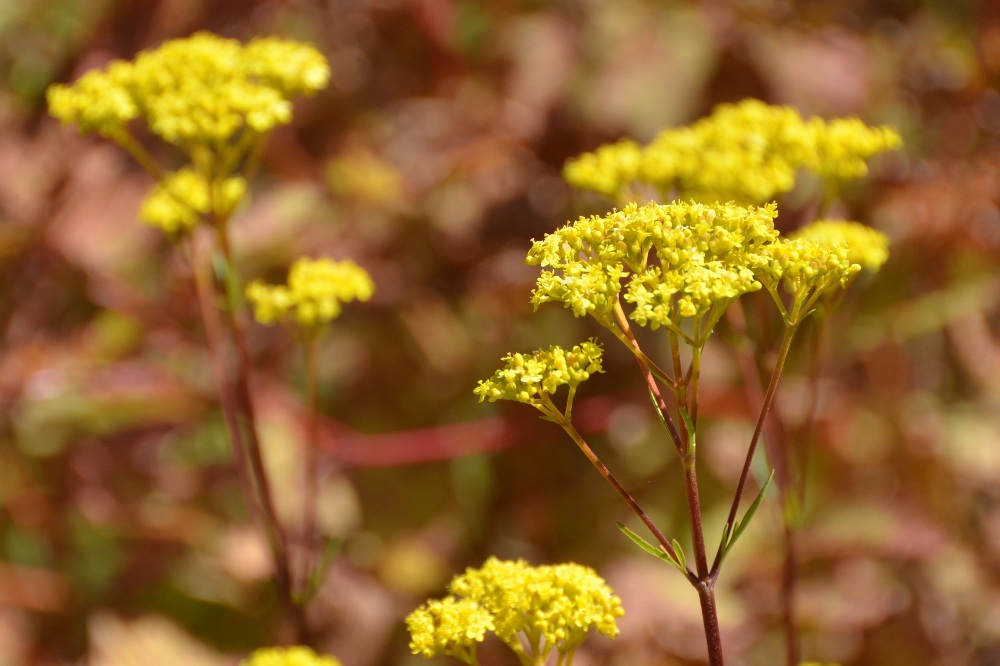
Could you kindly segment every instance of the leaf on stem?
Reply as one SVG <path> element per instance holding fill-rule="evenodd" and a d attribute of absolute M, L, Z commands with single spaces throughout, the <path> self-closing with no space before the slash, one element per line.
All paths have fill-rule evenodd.
<path fill-rule="evenodd" d="M 742 521 L 737 521 L 732 529 L 732 535 L 730 539 L 729 535 L 729 525 L 726 526 L 723 533 L 723 546 L 721 556 L 723 560 L 744 532 L 759 507 L 774 476 L 774 470 L 772 470 L 767 479 L 761 488 L 756 498 L 746 512 Z"/>
<path fill-rule="evenodd" d="M 676 539 L 672 540 L 673 547 L 677 556 L 677 560 L 673 557 L 662 548 L 649 543 L 622 523 L 616 522 L 618 529 L 640 548 L 646 552 L 670 564 L 679 570 L 682 574 L 687 575 L 686 560 L 679 543 Z"/>
<path fill-rule="evenodd" d="M 315 596 L 324 582 L 331 568 L 332 563 L 341 551 L 345 542 L 343 538 L 333 537 L 327 540 L 322 556 L 311 572 L 306 572 L 307 576 L 306 587 L 302 592 L 303 596 L 302 605 L 310 602 Z"/>
<path fill-rule="evenodd" d="M 688 440 L 685 457 L 690 460 L 694 454 L 696 449 L 696 432 L 694 424 L 688 412 L 683 405 L 678 407 L 679 413 L 685 425 L 686 431 L 688 435 Z"/>
<path fill-rule="evenodd" d="M 669 432 L 670 428 L 669 427 L 665 416 L 659 407 L 656 397 L 652 390 L 648 390 L 649 397 L 657 414 L 662 426 Z"/>

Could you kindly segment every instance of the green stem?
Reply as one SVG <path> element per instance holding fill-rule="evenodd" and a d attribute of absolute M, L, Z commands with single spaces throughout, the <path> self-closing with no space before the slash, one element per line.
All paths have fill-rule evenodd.
<path fill-rule="evenodd" d="M 698 415 L 698 401 L 700 385 L 700 377 L 702 354 L 703 348 L 695 345 L 692 349 L 692 358 L 690 368 L 689 397 L 689 415 L 692 423 L 697 427 Z"/>

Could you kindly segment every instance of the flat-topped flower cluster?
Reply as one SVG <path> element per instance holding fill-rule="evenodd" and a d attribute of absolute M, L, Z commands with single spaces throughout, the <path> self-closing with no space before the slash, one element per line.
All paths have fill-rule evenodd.
<path fill-rule="evenodd" d="M 76 123 L 82 132 L 94 131 L 113 139 L 121 135 L 129 121 L 144 118 L 153 133 L 170 143 L 187 148 L 205 144 L 217 146 L 227 143 L 244 130 L 263 133 L 279 125 L 290 122 L 292 114 L 291 97 L 301 93 L 314 93 L 326 85 L 330 72 L 326 59 L 312 46 L 295 41 L 272 38 L 257 38 L 244 46 L 238 41 L 203 32 L 187 38 L 168 41 L 155 50 L 144 51 L 131 61 L 114 60 L 106 69 L 88 72 L 71 86 L 55 85 L 48 90 L 49 111 L 66 124 Z"/>
<path fill-rule="evenodd" d="M 798 171 L 805 170 L 826 179 L 841 180 L 862 177 L 868 173 L 866 160 L 875 154 L 900 147 L 902 143 L 898 133 L 886 126 L 870 127 L 857 118 L 826 120 L 816 117 L 805 119 L 793 107 L 769 105 L 761 101 L 751 99 L 735 104 L 722 104 L 712 114 L 688 126 L 664 130 L 646 147 L 628 139 L 604 146 L 568 162 L 564 170 L 565 179 L 575 187 L 597 191 L 617 200 L 626 200 L 634 185 L 645 184 L 653 187 L 666 198 L 678 195 L 709 201 L 733 200 L 745 203 L 763 203 L 793 189 Z"/>
<path fill-rule="evenodd" d="M 633 320 L 653 328 L 676 325 L 681 317 L 693 317 L 707 313 L 715 304 L 729 302 L 741 294 L 761 288 L 752 272 L 765 263 L 760 248 L 773 243 L 778 235 L 773 226 L 775 207 L 743 208 L 732 204 L 710 205 L 691 202 L 675 202 L 671 204 L 628 204 L 624 209 L 602 216 L 583 217 L 533 243 L 526 262 L 544 267 L 531 300 L 536 307 L 549 301 L 561 302 L 577 316 L 591 315 L 605 325 L 613 321 L 613 311 L 623 291 L 625 300 L 635 305 Z"/>
<path fill-rule="evenodd" d="M 560 663 L 571 656 L 593 629 L 610 638 L 618 635 L 617 618 L 624 614 L 619 598 L 592 568 L 573 563 L 533 567 L 522 560 L 504 562 L 492 556 L 480 569 L 471 569 L 453 579 L 449 587 L 450 596 L 429 602 L 414 611 L 406 620 L 411 636 L 410 650 L 426 657 L 449 655 L 469 664 L 476 664 L 476 645 L 483 641 L 487 632 L 493 632 L 521 658 L 522 664 L 542 663 L 555 649 L 560 655 Z"/>
<path fill-rule="evenodd" d="M 366 271 L 351 260 L 335 261 L 327 258 L 315 259 L 304 257 L 296 260 L 290 267 L 287 285 L 268 285 L 260 281 L 254 281 L 247 286 L 246 293 L 248 300 L 253 304 L 255 318 L 261 323 L 267 325 L 282 321 L 293 324 L 305 330 L 312 330 L 337 318 L 340 314 L 344 303 L 354 301 L 369 301 L 374 291 L 374 283 Z"/>
<path fill-rule="evenodd" d="M 569 350 L 554 346 L 530 354 L 512 353 L 502 359 L 505 365 L 489 379 L 480 381 L 475 391 L 481 401 L 486 400 L 492 402 L 502 399 L 517 401 L 543 408 L 550 406 L 550 398 L 560 386 L 568 385 L 571 391 L 593 374 L 602 371 L 601 360 L 603 351 L 599 343 L 592 340 L 575 346 Z"/>
<path fill-rule="evenodd" d="M 742 294 L 766 288 L 780 301 L 777 288 L 782 282 L 795 300 L 809 300 L 845 283 L 861 268 L 851 257 L 887 253 L 885 236 L 868 234 L 862 238 L 855 226 L 826 223 L 813 236 L 808 230 L 789 240 L 781 237 L 772 224 L 777 211 L 774 205 L 746 208 L 732 204 L 707 204 L 692 202 L 632 204 L 604 216 L 583 217 L 534 242 L 526 261 L 543 267 L 531 299 L 536 307 L 546 302 L 560 302 L 578 317 L 589 315 L 608 328 L 616 328 L 615 311 L 625 301 L 633 306 L 628 317 L 637 324 L 655 329 L 663 326 L 700 345 L 726 308 Z M 684 319 L 695 319 L 701 336 L 681 326 Z"/>
<path fill-rule="evenodd" d="M 341 666 L 340 662 L 335 658 L 328 656 L 316 654 L 312 649 L 304 646 L 295 646 L 291 647 L 272 647 L 259 649 L 241 662 L 240 666 Z"/>
<path fill-rule="evenodd" d="M 115 60 L 102 70 L 90 70 L 71 85 L 56 84 L 47 89 L 49 112 L 65 124 L 76 124 L 81 133 L 96 132 L 121 144 L 159 179 L 157 185 L 141 207 L 140 219 L 173 236 L 189 232 L 202 220 L 226 221 L 245 197 L 248 185 L 240 174 L 272 128 L 292 122 L 292 97 L 299 94 L 312 94 L 325 87 L 331 73 L 325 57 L 311 45 L 277 38 L 257 38 L 246 44 L 204 32 L 186 38 L 167 41 L 155 50 L 142 51 L 132 61 Z M 130 132 L 132 121 L 144 121 L 153 135 L 184 151 L 191 165 L 174 172 L 162 173 L 141 143 Z"/>

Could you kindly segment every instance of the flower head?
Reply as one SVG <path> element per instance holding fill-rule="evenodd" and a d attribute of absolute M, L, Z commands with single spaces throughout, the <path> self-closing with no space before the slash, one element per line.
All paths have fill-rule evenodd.
<path fill-rule="evenodd" d="M 851 262 L 847 245 L 843 243 L 822 243 L 804 238 L 780 239 L 764 249 L 766 261 L 757 273 L 761 282 L 773 293 L 778 283 L 782 283 L 793 298 L 793 310 L 800 311 L 809 307 L 821 295 L 837 287 L 844 287 L 852 276 L 861 269 L 860 265 Z"/>
<path fill-rule="evenodd" d="M 455 657 L 467 663 L 475 663 L 474 656 L 476 644 L 484 640 L 486 632 L 495 630 L 492 614 L 473 599 L 458 599 L 449 596 L 443 599 L 430 601 L 414 611 L 406 619 L 406 624 L 411 636 L 410 648 L 413 653 L 429 658 L 438 655 L 446 655 Z"/>
<path fill-rule="evenodd" d="M 533 567 L 522 560 L 504 561 L 491 557 L 480 569 L 471 569 L 453 579 L 449 587 L 450 596 L 440 601 L 433 601 L 419 608 L 406 619 L 411 635 L 411 651 L 428 657 L 440 654 L 447 654 L 475 664 L 474 650 L 477 643 L 483 640 L 486 631 L 492 631 L 518 654 L 529 652 L 533 658 L 544 657 L 554 648 L 562 655 L 571 655 L 593 629 L 612 639 L 618 634 L 617 619 L 624 614 L 619 598 L 593 569 L 573 563 Z"/>
<path fill-rule="evenodd" d="M 448 589 L 452 594 L 475 600 L 493 614 L 496 635 L 509 645 L 516 643 L 518 633 L 543 637 L 548 645 L 555 646 L 564 653 L 582 643 L 591 627 L 613 639 L 618 633 L 616 619 L 624 614 L 619 600 L 605 582 L 593 569 L 574 563 L 533 567 L 522 560 L 504 561 L 492 557 L 479 569 L 470 569 L 453 579 Z"/>
<path fill-rule="evenodd" d="M 369 300 L 374 290 L 374 285 L 368 273 L 352 261 L 335 262 L 329 259 L 318 259 L 300 258 L 294 262 L 290 270 L 287 285 L 270 286 L 256 280 L 247 286 L 246 295 L 253 305 L 255 317 L 261 324 L 272 324 L 279 320 L 286 319 L 293 321 L 304 329 L 313 329 L 338 317 L 345 302 Z"/>
<path fill-rule="evenodd" d="M 83 133 L 93 131 L 118 139 L 128 121 L 141 117 L 145 119 L 153 133 L 170 143 L 192 150 L 201 145 L 217 150 L 233 141 L 243 132 L 263 133 L 291 120 L 291 96 L 301 93 L 311 94 L 325 86 L 329 76 L 329 68 L 324 57 L 311 45 L 274 38 L 259 38 L 244 46 L 237 41 L 202 32 L 187 38 L 167 41 L 155 50 L 143 51 L 132 61 L 114 61 L 103 71 L 88 72 L 72 85 L 55 84 L 48 89 L 49 111 L 64 123 L 77 123 Z"/>
<path fill-rule="evenodd" d="M 534 242 L 526 261 L 544 267 L 532 296 L 535 307 L 550 301 L 561 302 L 577 316 L 591 315 L 608 326 L 622 290 L 626 301 L 636 305 L 630 317 L 641 325 L 677 327 L 683 317 L 699 317 L 711 311 L 717 316 L 739 295 L 761 288 L 752 271 L 764 261 L 759 250 L 776 239 L 778 235 L 774 228 L 775 207 L 745 208 L 731 204 L 704 204 L 692 202 L 674 202 L 670 204 L 630 204 L 607 215 L 582 218 Z"/>
<path fill-rule="evenodd" d="M 258 649 L 247 658 L 240 662 L 240 666 L 340 666 L 340 662 L 333 657 L 318 655 L 309 648 L 302 646 L 286 647 L 288 648 L 275 647 Z"/>
<path fill-rule="evenodd" d="M 889 238 L 882 232 L 857 222 L 838 220 L 819 220 L 800 229 L 792 235 L 792 238 L 803 238 L 826 244 L 842 243 L 846 245 L 850 261 L 859 264 L 863 269 L 873 273 L 878 271 L 887 260 L 889 255 Z"/>
<path fill-rule="evenodd" d="M 512 353 L 503 358 L 505 365 L 489 379 L 480 381 L 474 392 L 482 401 L 511 400 L 539 407 L 546 407 L 551 396 L 561 385 L 568 385 L 572 391 L 593 374 L 602 371 L 601 363 L 602 349 L 599 343 L 593 340 L 579 344 L 567 351 L 557 345 L 528 354 Z"/>
<path fill-rule="evenodd" d="M 798 171 L 804 169 L 826 178 L 841 179 L 858 178 L 867 174 L 866 160 L 878 153 L 899 148 L 902 139 L 889 127 L 869 127 L 857 118 L 838 119 L 827 122 L 819 118 L 804 119 L 793 107 L 769 105 L 750 98 L 737 104 L 724 104 L 715 108 L 711 115 L 685 127 L 664 130 L 647 146 L 641 148 L 629 139 L 603 147 L 568 162 L 563 175 L 572 186 L 597 191 L 614 198 L 621 198 L 635 182 L 655 186 L 665 197 L 673 193 L 708 201 L 733 200 L 749 203 L 764 203 L 793 188 Z"/>
<path fill-rule="evenodd" d="M 246 193 L 246 181 L 239 177 L 232 177 L 213 185 L 202 175 L 189 168 L 167 174 L 156 184 L 141 206 L 139 216 L 143 221 L 170 234 L 191 231 L 209 212 L 214 204 L 220 217 L 226 217 L 243 199 Z M 212 187 L 216 188 L 213 196 Z"/>

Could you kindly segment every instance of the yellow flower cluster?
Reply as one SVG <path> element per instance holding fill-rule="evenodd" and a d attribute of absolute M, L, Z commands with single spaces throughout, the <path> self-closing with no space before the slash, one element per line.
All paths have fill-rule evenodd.
<path fill-rule="evenodd" d="M 849 259 L 869 272 L 876 273 L 887 260 L 889 255 L 889 238 L 881 232 L 858 222 L 838 220 L 819 220 L 804 227 L 792 234 L 792 238 L 802 238 L 828 244 L 842 243 L 846 245 Z"/>
<path fill-rule="evenodd" d="M 293 321 L 306 330 L 313 329 L 338 317 L 345 302 L 369 300 L 374 291 L 374 284 L 365 270 L 350 260 L 338 262 L 328 259 L 318 259 L 300 258 L 294 262 L 290 270 L 287 285 L 270 286 L 258 281 L 251 282 L 246 289 L 247 298 L 253 303 L 255 317 L 261 324 L 272 324 L 283 319 Z"/>
<path fill-rule="evenodd" d="M 753 272 L 764 262 L 759 252 L 779 236 L 772 223 L 777 214 L 774 204 L 759 208 L 745 208 L 731 204 L 704 204 L 692 202 L 676 202 L 669 204 L 628 205 L 607 215 L 582 218 L 534 242 L 526 262 L 544 267 L 531 298 L 536 308 L 545 301 L 561 302 L 577 316 L 591 315 L 607 326 L 626 279 L 624 299 L 636 306 L 630 317 L 641 325 L 678 327 L 681 318 L 701 316 L 712 311 L 711 320 L 740 295 L 761 288 Z"/>
<path fill-rule="evenodd" d="M 310 648 L 302 646 L 284 648 L 276 647 L 258 649 L 247 658 L 241 661 L 240 666 L 340 666 L 340 662 L 333 657 L 317 655 Z"/>
<path fill-rule="evenodd" d="M 476 644 L 484 640 L 486 632 L 495 630 L 492 614 L 477 602 L 471 599 L 458 599 L 450 596 L 440 600 L 432 600 L 411 613 L 406 619 L 406 624 L 411 636 L 410 648 L 413 653 L 429 658 L 438 655 L 452 656 L 468 664 L 476 663 L 475 651 Z"/>
<path fill-rule="evenodd" d="M 430 656 L 472 650 L 471 659 L 462 659 L 468 663 L 474 663 L 475 642 L 481 640 L 487 630 L 492 631 L 519 655 L 526 655 L 535 663 L 541 663 L 555 648 L 561 656 L 560 663 L 584 641 L 592 628 L 611 638 L 619 634 L 616 619 L 624 614 L 620 601 L 605 582 L 593 569 L 573 563 L 533 567 L 522 561 L 502 561 L 492 557 L 479 569 L 470 569 L 453 579 L 449 587 L 450 597 L 436 604 L 432 602 L 414 612 L 407 620 L 412 639 L 410 646 L 414 653 Z M 460 642 L 462 650 L 454 649 Z"/>
<path fill-rule="evenodd" d="M 561 385 L 568 385 L 572 391 L 594 373 L 602 372 L 601 361 L 603 351 L 599 343 L 592 340 L 574 346 L 569 352 L 558 346 L 552 346 L 545 350 L 538 350 L 530 354 L 512 353 L 503 358 L 504 367 L 496 371 L 490 379 L 480 381 L 474 393 L 479 396 L 480 402 L 487 400 L 494 402 L 502 399 L 520 402 L 538 407 L 547 407 L 551 396 Z"/>
<path fill-rule="evenodd" d="M 816 117 L 805 119 L 792 107 L 768 105 L 758 100 L 749 99 L 737 104 L 720 104 L 711 115 L 689 126 L 664 130 L 647 146 L 641 147 L 629 139 L 603 147 L 567 162 L 563 175 L 572 186 L 596 191 L 620 200 L 636 182 L 655 186 L 665 198 L 676 195 L 711 201 L 735 200 L 746 203 L 764 203 L 793 188 L 798 170 L 804 169 L 826 178 L 843 179 L 862 177 L 867 173 L 866 160 L 877 153 L 901 147 L 901 139 L 895 131 L 885 126 L 870 127 L 855 117 L 826 121 Z"/>
<path fill-rule="evenodd" d="M 239 177 L 231 177 L 212 185 L 204 176 L 189 167 L 166 175 L 158 182 L 143 202 L 139 212 L 139 219 L 170 234 L 189 231 L 213 209 L 220 218 L 226 218 L 243 199 L 246 193 L 246 181 Z"/>
<path fill-rule="evenodd" d="M 168 142 L 191 150 L 201 145 L 218 150 L 246 133 L 261 134 L 291 120 L 291 96 L 300 93 L 314 93 L 326 85 L 330 71 L 325 58 L 311 45 L 274 38 L 255 39 L 245 46 L 234 40 L 202 32 L 187 38 L 168 41 L 155 50 L 142 52 L 132 61 L 114 61 L 103 71 L 90 71 L 72 85 L 52 85 L 47 92 L 50 112 L 63 122 L 77 124 L 82 132 L 93 131 L 120 140 L 128 123 L 137 118 L 145 118 L 152 132 Z"/>
<path fill-rule="evenodd" d="M 758 273 L 759 279 L 768 290 L 774 293 L 778 283 L 782 283 L 793 297 L 793 310 L 804 314 L 819 295 L 833 288 L 845 286 L 849 279 L 861 269 L 860 265 L 851 262 L 846 244 L 818 242 L 804 238 L 780 239 L 763 250 L 767 261 Z"/>

